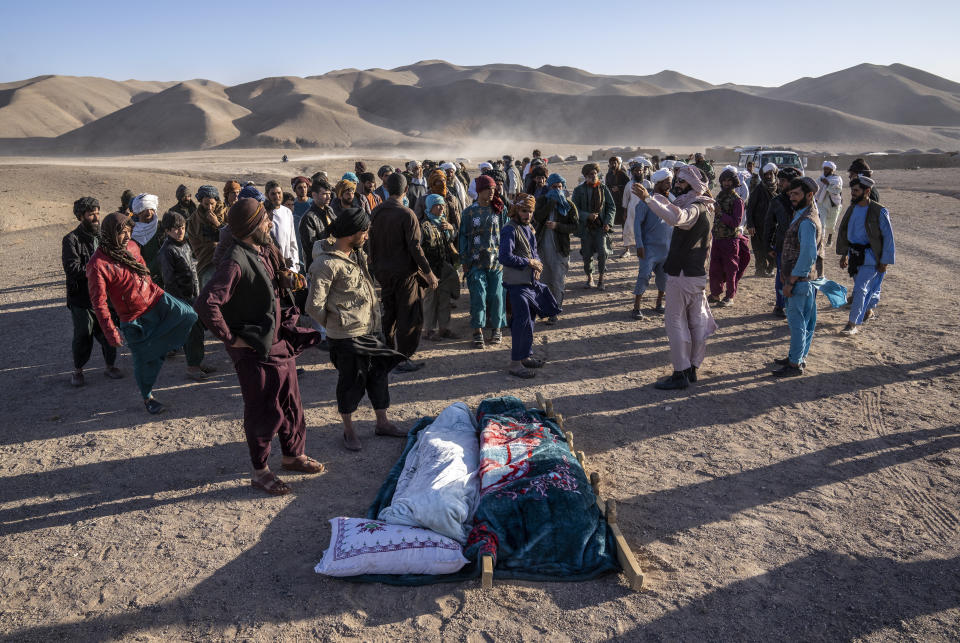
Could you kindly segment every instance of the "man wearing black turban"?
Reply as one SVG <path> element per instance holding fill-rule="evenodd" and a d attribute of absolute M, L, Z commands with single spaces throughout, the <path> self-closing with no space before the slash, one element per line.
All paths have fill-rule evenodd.
<path fill-rule="evenodd" d="M 193 199 L 187 186 L 182 184 L 177 187 L 176 194 L 177 204 L 170 208 L 168 211 L 177 213 L 184 217 L 188 223 L 197 210 L 197 206 Z"/>
<path fill-rule="evenodd" d="M 318 245 L 320 249 L 309 269 L 309 291 L 306 308 L 309 315 L 326 328 L 331 360 L 338 372 L 336 393 L 338 408 L 344 427 L 344 447 L 357 452 L 362 447 L 351 418 L 364 395 L 368 396 L 376 414 L 376 435 L 404 437 L 407 433 L 394 425 L 386 418 L 389 405 L 388 374 L 393 368 L 406 360 L 406 356 L 387 347 L 381 340 L 380 310 L 366 256 L 362 250 L 370 227 L 370 220 L 361 208 L 345 208 L 334 222 L 326 228 L 335 241 L 322 240 Z"/>
<path fill-rule="evenodd" d="M 278 435 L 283 453 L 282 469 L 313 474 L 324 472 L 324 465 L 305 455 L 305 421 L 297 377 L 296 358 L 303 350 L 320 342 L 320 333 L 297 326 L 298 312 L 296 308 L 280 309 L 279 294 L 282 286 L 279 261 L 273 254 L 270 232 L 271 220 L 262 202 L 254 198 L 240 198 L 230 209 L 226 219 L 235 242 L 217 265 L 215 272 L 196 300 L 195 307 L 206 328 L 223 341 L 236 369 L 244 403 L 244 427 L 253 468 L 251 485 L 271 495 L 285 495 L 290 488 L 271 472 L 267 463 L 273 437 Z"/>

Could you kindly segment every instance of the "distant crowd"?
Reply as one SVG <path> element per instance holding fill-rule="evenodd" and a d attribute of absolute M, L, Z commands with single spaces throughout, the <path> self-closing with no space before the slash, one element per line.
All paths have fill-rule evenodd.
<path fill-rule="evenodd" d="M 848 169 L 849 202 L 835 164 L 826 161 L 818 178 L 806 177 L 796 168 L 726 166 L 718 171 L 701 154 L 682 160 L 672 157 L 610 158 L 604 173 L 597 163 L 586 163 L 574 188 L 537 151 L 521 161 L 508 156 L 479 164 L 474 177 L 463 163 L 425 160 L 369 171 L 362 162 L 335 180 L 320 172 L 262 186 L 230 179 L 221 188 L 204 184 L 194 192 L 181 184 L 174 205 L 161 214 L 158 196 L 126 190 L 116 211 L 102 217 L 99 200 L 84 196 L 73 204 L 79 226 L 63 238 L 63 264 L 73 328 L 73 386 L 83 386 L 94 340 L 101 345 L 108 378 L 121 379 L 116 348 L 126 343 L 132 355 L 133 374 L 148 413 L 165 410 L 152 391 L 165 359 L 182 349 L 189 379 L 204 382 L 215 369 L 204 361 L 206 332 L 223 341 L 236 371 L 244 402 L 244 426 L 253 466 L 252 486 L 274 495 L 290 490 L 266 465 L 273 437 L 280 437 L 283 469 L 318 474 L 324 465 L 305 454 L 305 427 L 295 357 L 313 346 L 327 351 L 338 373 L 336 396 L 345 448 L 358 451 L 362 446 L 352 417 L 365 394 L 375 410 L 377 435 L 406 436 L 389 418 L 389 372 L 414 373 L 426 365 L 414 359 L 422 339 L 439 342 L 462 339 L 450 320 L 464 287 L 469 294 L 469 343 L 477 350 L 500 345 L 508 325 L 512 342 L 506 373 L 531 380 L 545 363 L 534 351 L 535 323 L 561 324 L 574 237 L 579 240 L 585 287 L 605 291 L 608 262 L 633 254 L 639 263 L 630 316 L 640 322 L 653 313 L 664 316 L 673 374 L 654 383 L 659 389 L 684 389 L 697 381 L 709 336 L 717 329 L 710 306 L 732 306 L 752 256 L 757 277 L 774 277 L 773 314 L 787 319 L 792 334 L 788 354 L 776 360 L 775 377 L 803 375 L 816 323 L 816 294 L 822 290 L 834 306 L 851 306 L 845 335 L 856 335 L 875 314 L 887 266 L 894 263 L 893 229 L 868 165 L 860 158 Z M 852 291 L 824 277 L 824 249 L 832 245 L 853 280 Z M 652 277 L 657 292 L 652 311 L 643 304 Z M 618 231 L 623 251 L 614 252 L 614 236 Z"/>

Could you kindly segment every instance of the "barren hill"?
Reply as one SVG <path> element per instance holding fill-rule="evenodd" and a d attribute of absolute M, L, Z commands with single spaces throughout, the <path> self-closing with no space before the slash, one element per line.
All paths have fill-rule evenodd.
<path fill-rule="evenodd" d="M 0 152 L 136 153 L 248 146 L 341 148 L 409 144 L 427 145 L 477 137 L 562 143 L 731 145 L 756 142 L 855 148 L 957 148 L 960 137 L 960 84 L 904 65 L 862 65 L 816 78 L 803 78 L 775 88 L 716 85 L 669 70 L 646 76 L 597 74 L 570 67 L 545 65 L 537 69 L 514 64 L 463 66 L 435 59 L 392 69 L 344 69 L 309 77 L 272 77 L 228 87 L 204 80 L 168 83 L 48 76 L 0 85 Z"/>

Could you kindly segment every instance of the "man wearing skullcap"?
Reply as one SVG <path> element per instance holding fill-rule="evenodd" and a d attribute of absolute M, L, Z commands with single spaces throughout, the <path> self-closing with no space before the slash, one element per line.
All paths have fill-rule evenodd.
<path fill-rule="evenodd" d="M 242 187 L 238 181 L 234 180 L 229 180 L 225 182 L 223 190 L 223 206 L 226 212 L 236 201 L 239 197 Z"/>
<path fill-rule="evenodd" d="M 835 163 L 825 159 L 822 166 L 822 174 L 819 180 L 819 186 L 815 201 L 820 214 L 822 227 L 827 238 L 825 245 L 829 246 L 833 238 L 838 215 L 842 205 L 842 189 L 843 185 L 842 178 L 836 173 L 837 167 Z"/>
<path fill-rule="evenodd" d="M 312 182 L 309 178 L 303 176 L 296 176 L 291 181 L 291 185 L 295 197 L 292 209 L 295 230 L 298 230 L 302 218 L 312 204 L 309 193 Z"/>
<path fill-rule="evenodd" d="M 511 360 L 508 373 L 519 378 L 528 379 L 535 377 L 535 370 L 544 366 L 544 360 L 535 357 L 533 353 L 534 321 L 536 317 L 556 317 L 561 311 L 552 293 L 539 279 L 543 270 L 543 264 L 538 256 L 535 232 L 530 224 L 535 206 L 535 197 L 521 193 L 510 209 L 510 218 L 501 231 L 499 247 L 499 261 L 503 267 L 503 283 L 511 303 Z"/>
<path fill-rule="evenodd" d="M 199 188 L 196 195 L 199 205 L 195 214 L 187 223 L 186 235 L 196 261 L 196 269 L 201 289 L 209 280 L 215 271 L 214 257 L 220 238 L 220 229 L 224 226 L 226 218 L 226 210 L 221 203 L 217 189 L 211 185 L 204 185 Z"/>
<path fill-rule="evenodd" d="M 706 340 L 717 328 L 705 296 L 707 251 L 714 201 L 708 194 L 706 177 L 696 166 L 684 166 L 676 171 L 675 188 L 676 197 L 672 204 L 663 194 L 649 195 L 642 186 L 635 186 L 638 194 L 656 215 L 674 228 L 664 269 L 667 274 L 665 322 L 674 374 L 654 385 L 659 389 L 683 389 L 699 379 L 697 373 L 705 356 Z"/>
<path fill-rule="evenodd" d="M 595 255 L 598 275 L 597 288 L 601 291 L 605 291 L 604 278 L 607 257 L 612 252 L 610 237 L 616 210 L 616 203 L 608 188 L 599 179 L 599 168 L 596 163 L 587 163 L 582 170 L 584 181 L 573 190 L 572 200 L 577 209 L 580 220 L 578 235 L 581 240 L 581 252 L 586 280 L 585 288 L 591 288 Z"/>
<path fill-rule="evenodd" d="M 177 187 L 176 194 L 177 203 L 168 210 L 179 214 L 184 217 L 188 222 L 196 211 L 197 207 L 192 198 L 188 187 L 182 184 Z"/>
<path fill-rule="evenodd" d="M 564 298 L 565 280 L 569 268 L 570 236 L 577 233 L 579 226 L 579 216 L 575 205 L 566 195 L 566 183 L 560 174 L 553 173 L 545 181 L 546 188 L 536 200 L 532 224 L 534 228 L 539 257 L 543 264 L 542 274 L 540 279 L 550 290 L 558 305 L 562 306 Z M 558 315 L 548 316 L 546 324 L 551 325 L 558 323 Z"/>
<path fill-rule="evenodd" d="M 159 250 L 165 235 L 159 228 L 159 218 L 157 214 L 159 200 L 156 195 L 143 193 L 136 196 L 131 202 L 132 219 L 135 224 L 130 235 L 132 240 L 139 246 L 141 255 L 149 269 L 153 280 L 159 287 L 163 285 L 159 261 Z"/>
<path fill-rule="evenodd" d="M 62 239 L 62 264 L 66 279 L 66 302 L 73 324 L 72 350 L 74 370 L 71 376 L 71 384 L 76 387 L 85 385 L 83 369 L 91 356 L 94 340 L 100 344 L 106 368 L 104 374 L 112 379 L 122 378 L 123 374 L 115 365 L 118 351 L 107 339 L 96 317 L 89 294 L 86 267 L 99 245 L 100 223 L 100 206 L 98 200 L 92 197 L 82 197 L 74 202 L 73 211 L 79 225 Z"/>
<path fill-rule="evenodd" d="M 320 333 L 297 326 L 297 314 L 294 308 L 282 310 L 278 296 L 291 284 L 284 282 L 282 260 L 273 244 L 270 229 L 272 222 L 264 203 L 252 198 L 240 198 L 229 210 L 227 220 L 234 242 L 229 251 L 217 265 L 213 276 L 197 297 L 195 308 L 206 327 L 223 342 L 236 370 L 244 405 L 243 425 L 253 469 L 251 485 L 271 495 L 284 495 L 290 488 L 271 471 L 268 462 L 273 438 L 278 435 L 283 455 L 282 469 L 311 474 L 324 472 L 324 465 L 305 455 L 305 422 L 297 377 L 296 356 L 320 341 Z"/>
<path fill-rule="evenodd" d="M 343 443 L 348 450 L 359 451 L 361 446 L 352 417 L 365 393 L 376 411 L 376 435 L 402 437 L 407 434 L 388 420 L 387 411 L 390 405 L 387 374 L 398 365 L 407 361 L 407 357 L 387 347 L 380 339 L 381 328 L 380 307 L 376 297 L 375 287 L 363 249 L 371 225 L 369 217 L 360 208 L 346 208 L 327 228 L 329 239 L 320 240 L 309 273 L 309 292 L 307 300 L 307 312 L 327 329 L 331 361 L 339 373 L 336 391 L 337 406 L 344 426 Z"/>
<path fill-rule="evenodd" d="M 371 216 L 370 239 L 369 247 L 372 272 L 381 287 L 381 297 L 383 305 L 383 327 L 386 345 L 405 355 L 408 360 L 397 368 L 398 372 L 414 372 L 424 365 L 410 361 L 418 347 L 423 326 L 422 282 L 430 289 L 438 287 L 438 278 L 433 273 L 421 246 L 421 230 L 415 214 L 410 208 L 403 206 L 402 200 L 407 191 L 406 181 L 402 174 L 395 173 L 387 177 L 386 183 L 390 198 L 379 206 Z"/>
<path fill-rule="evenodd" d="M 872 178 L 872 171 L 869 166 L 863 158 L 858 158 L 853 161 L 848 169 L 848 177 L 851 183 L 856 178 L 862 176 Z M 869 193 L 869 199 L 877 203 L 881 203 L 879 192 L 874 184 Z"/>
<path fill-rule="evenodd" d="M 267 207 L 272 220 L 271 234 L 283 258 L 286 268 L 301 274 L 300 253 L 292 212 L 286 207 L 282 205 L 283 191 L 277 181 L 268 181 L 265 187 L 267 202 L 263 205 Z"/>
<path fill-rule="evenodd" d="M 767 245 L 764 227 L 767 212 L 771 201 L 778 193 L 779 185 L 776 175 L 778 167 L 772 163 L 767 163 L 762 169 L 760 180 L 755 186 L 751 188 L 746 208 L 746 222 L 747 232 L 750 236 L 755 266 L 755 276 L 768 277 L 773 276 L 775 268 L 775 263 L 768 254 L 770 250 Z"/>
<path fill-rule="evenodd" d="M 716 197 L 715 212 L 712 229 L 712 238 L 709 277 L 710 294 L 707 302 L 723 307 L 731 305 L 736 295 L 739 282 L 749 263 L 750 255 L 746 239 L 740 231 L 744 216 L 744 202 L 735 190 L 741 181 L 735 168 L 725 168 L 720 175 L 720 191 Z"/>
<path fill-rule="evenodd" d="M 443 339 L 454 339 L 458 336 L 450 330 L 450 314 L 452 299 L 459 298 L 460 282 L 455 266 L 460 261 L 455 247 L 457 228 L 447 217 L 448 196 L 455 205 L 458 201 L 450 195 L 431 193 L 419 202 L 425 206 L 419 217 L 421 232 L 421 246 L 433 273 L 438 279 L 438 288 L 429 289 L 424 293 L 423 300 L 425 339 L 436 341 Z M 435 170 L 441 177 L 445 176 L 441 170 Z"/>
<path fill-rule="evenodd" d="M 658 293 L 655 305 L 655 311 L 662 314 L 665 310 L 663 303 L 666 288 L 667 276 L 663 266 L 668 254 L 673 227 L 654 213 L 644 199 L 637 196 L 633 223 L 636 252 L 639 262 L 637 278 L 634 289 L 634 305 L 632 313 L 633 319 L 641 320 L 645 318 L 641 308 L 643 296 L 648 288 L 651 274 L 653 274 Z M 650 180 L 652 184 L 651 194 L 670 201 L 672 196 L 670 192 L 675 177 L 670 169 L 662 168 L 653 173 Z M 630 188 L 634 194 L 642 194 L 635 186 L 647 187 L 641 181 Z"/>
<path fill-rule="evenodd" d="M 505 208 L 502 199 L 498 194 L 495 180 L 486 174 L 475 178 L 475 186 L 478 191 L 477 200 L 462 213 L 458 240 L 460 257 L 470 295 L 470 323 L 473 330 L 473 347 L 484 348 L 485 344 L 483 329 L 490 328 L 492 333 L 489 341 L 496 346 L 502 342 L 502 328 L 506 325 L 502 281 L 502 267 L 499 262 L 499 247 L 500 233 L 505 217 Z"/>
<path fill-rule="evenodd" d="M 608 162 L 608 169 L 605 179 L 605 184 L 614 200 L 615 208 L 614 224 L 622 226 L 625 222 L 626 218 L 626 209 L 623 204 L 623 199 L 626 185 L 630 181 L 630 177 L 623 168 L 621 158 L 617 156 L 611 156 Z"/>
<path fill-rule="evenodd" d="M 784 235 L 793 218 L 793 210 L 787 191 L 790 184 L 794 178 L 799 178 L 800 174 L 796 169 L 787 167 L 778 170 L 777 174 L 779 194 L 771 200 L 764 222 L 764 232 L 766 236 L 766 244 L 769 248 L 768 257 L 775 260 L 777 268 L 774 286 L 775 290 L 775 305 L 773 313 L 776 317 L 786 318 L 785 306 L 786 302 L 782 295 L 783 277 L 780 267 L 780 256 L 782 251 Z"/>
<path fill-rule="evenodd" d="M 777 377 L 791 377 L 804 374 L 805 359 L 810 349 L 817 319 L 816 296 L 817 291 L 813 283 L 823 276 L 823 229 L 814 199 L 818 188 L 817 182 L 808 177 L 793 179 L 787 189 L 794 216 L 784 235 L 784 241 L 781 253 L 781 263 L 783 275 L 783 295 L 786 301 L 786 314 L 791 333 L 789 354 L 786 359 L 774 360 L 782 367 L 772 373 Z"/>
<path fill-rule="evenodd" d="M 183 346 L 197 318 L 196 313 L 186 304 L 167 294 L 151 280 L 149 270 L 140 253 L 140 247 L 130 237 L 135 222 L 122 213 L 114 213 L 105 217 L 101 225 L 99 246 L 88 262 L 86 268 L 90 301 L 104 335 L 113 347 L 117 347 L 126 342 L 131 352 L 134 376 L 148 412 L 155 415 L 165 408 L 153 395 L 152 390 L 168 352 Z M 119 330 L 114 321 L 114 312 L 119 320 Z M 153 205 L 152 200 L 145 204 L 142 199 L 140 205 Z"/>
<path fill-rule="evenodd" d="M 889 211 L 869 197 L 876 185 L 872 178 L 862 175 L 850 181 L 851 203 L 846 210 L 837 229 L 836 253 L 841 256 L 840 267 L 845 268 L 854 280 L 853 295 L 848 323 L 840 333 L 847 335 L 854 335 L 860 332 L 860 326 L 875 316 L 875 308 L 879 302 L 882 285 L 888 266 L 895 264 L 895 243 Z"/>

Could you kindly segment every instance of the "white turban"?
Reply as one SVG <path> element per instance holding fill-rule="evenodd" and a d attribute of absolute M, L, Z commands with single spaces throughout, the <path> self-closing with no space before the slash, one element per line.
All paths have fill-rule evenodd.
<path fill-rule="evenodd" d="M 673 167 L 677 168 L 680 167 L 686 167 L 687 163 L 677 160 L 678 161 L 674 161 L 674 163 Z"/>
<path fill-rule="evenodd" d="M 762 173 L 765 174 L 768 172 L 772 172 L 777 173 L 778 169 L 777 165 L 771 162 L 763 166 Z"/>
<path fill-rule="evenodd" d="M 487 169 L 492 169 L 492 165 L 489 163 L 485 162 L 481 162 L 478 166 L 478 167 L 481 171 Z"/>
<path fill-rule="evenodd" d="M 643 166 L 649 167 L 653 168 L 651 161 L 648 159 L 643 157 L 639 157 L 635 159 L 637 163 L 641 164 Z"/>
<path fill-rule="evenodd" d="M 662 160 L 660 163 L 660 168 L 663 169 L 669 169 L 673 167 L 674 167 L 675 161 L 667 159 L 666 160 Z"/>
<path fill-rule="evenodd" d="M 457 171 L 457 166 L 450 162 L 446 162 L 442 164 L 441 163 L 440 169 L 445 170 L 443 171 L 449 170 Z"/>
<path fill-rule="evenodd" d="M 673 180 L 673 173 L 670 169 L 666 168 L 661 168 L 652 174 L 651 179 L 652 183 L 655 184 L 666 179 Z"/>
<path fill-rule="evenodd" d="M 824 161 L 822 167 L 825 168 L 829 168 L 833 171 L 837 171 L 837 167 L 836 164 L 830 161 Z"/>
<path fill-rule="evenodd" d="M 144 210 L 151 209 L 155 211 L 158 209 L 159 201 L 158 197 L 156 195 L 141 193 L 134 198 L 131 203 L 131 209 L 134 214 L 140 213 Z"/>
<path fill-rule="evenodd" d="M 732 171 L 735 174 L 739 176 L 739 171 L 737 167 L 730 165 L 726 165 L 721 172 L 728 170 Z"/>

